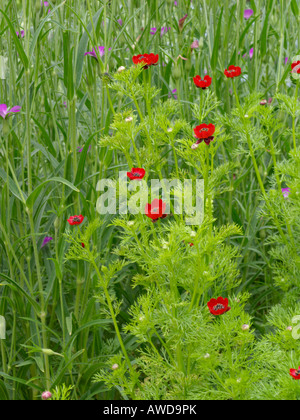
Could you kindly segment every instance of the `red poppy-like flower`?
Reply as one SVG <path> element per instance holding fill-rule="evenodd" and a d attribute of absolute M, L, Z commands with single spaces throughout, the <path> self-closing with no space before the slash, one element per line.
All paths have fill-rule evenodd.
<path fill-rule="evenodd" d="M 226 298 L 219 297 L 216 299 L 212 299 L 207 303 L 210 313 L 214 315 L 221 315 L 227 312 L 231 309 L 228 305 L 228 299 Z"/>
<path fill-rule="evenodd" d="M 165 203 L 160 199 L 154 199 L 151 204 L 149 203 L 146 205 L 145 210 L 145 214 L 154 221 L 158 220 L 160 218 L 165 218 L 166 216 L 165 212 L 166 210 L 166 203 Z"/>
<path fill-rule="evenodd" d="M 127 172 L 127 175 L 130 180 L 140 179 L 138 180 L 140 180 L 144 178 L 145 174 L 145 170 L 142 168 L 132 168 L 131 172 Z"/>
<path fill-rule="evenodd" d="M 212 124 L 201 124 L 194 128 L 195 137 L 199 139 L 206 139 L 212 136 L 214 136 L 213 135 L 215 131 L 215 126 Z"/>
<path fill-rule="evenodd" d="M 194 84 L 195 84 L 197 88 L 202 88 L 203 90 L 210 86 L 212 82 L 212 78 L 208 75 L 205 76 L 204 79 L 200 79 L 202 78 L 198 75 L 194 77 L 193 78 Z"/>
<path fill-rule="evenodd" d="M 67 220 L 70 225 L 79 225 L 83 222 L 84 218 L 84 216 L 80 215 L 79 216 L 75 215 L 76 216 L 72 216 Z"/>
<path fill-rule="evenodd" d="M 237 66 L 231 65 L 230 65 L 228 69 L 225 69 L 224 73 L 227 78 L 232 78 L 237 77 L 241 75 L 241 68 Z"/>
<path fill-rule="evenodd" d="M 85 244 L 83 243 L 81 243 L 82 248 L 85 248 Z"/>
<path fill-rule="evenodd" d="M 290 369 L 290 375 L 296 380 L 300 380 L 300 365 L 298 369 Z"/>
<path fill-rule="evenodd" d="M 298 61 L 293 63 L 292 62 L 291 67 L 292 73 L 295 73 L 300 74 L 300 61 Z"/>
<path fill-rule="evenodd" d="M 156 55 L 152 53 L 150 54 L 140 54 L 132 58 L 134 64 L 144 64 L 143 68 L 146 69 L 150 66 L 156 66 L 158 62 L 159 58 L 159 56 L 158 54 Z"/>

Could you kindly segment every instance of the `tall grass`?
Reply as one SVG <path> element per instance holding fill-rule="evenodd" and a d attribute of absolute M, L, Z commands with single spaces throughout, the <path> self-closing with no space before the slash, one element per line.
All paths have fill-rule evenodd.
<path fill-rule="evenodd" d="M 251 296 L 246 309 L 252 317 L 257 334 L 264 334 L 268 328 L 266 316 L 272 306 L 281 301 L 281 291 L 275 282 L 268 237 L 275 230 L 285 243 L 293 243 L 296 234 L 288 221 L 283 223 L 268 195 L 270 187 L 281 190 L 283 177 L 281 165 L 298 146 L 298 86 L 289 78 L 291 59 L 300 52 L 299 0 L 220 1 L 174 0 L 85 0 L 50 1 L 48 6 L 41 6 L 41 1 L 1 0 L 0 55 L 7 58 L 6 80 L 0 80 L 0 102 L 9 106 L 20 105 L 23 112 L 0 122 L 0 207 L 0 267 L 1 289 L 0 314 L 6 320 L 6 338 L 1 337 L 0 399 L 37 399 L 44 390 L 65 384 L 72 387 L 72 398 L 91 399 L 119 398 L 118 389 L 109 390 L 104 382 L 92 383 L 93 376 L 106 366 L 106 359 L 123 352 L 131 369 L 130 359 L 140 345 L 133 334 L 123 335 L 123 326 L 130 321 L 130 308 L 143 291 L 143 286 L 132 287 L 132 277 L 142 271 L 137 262 L 120 267 L 112 286 L 106 285 L 97 259 L 91 264 L 80 259 L 65 259 L 69 246 L 68 231 L 74 236 L 96 219 L 97 183 L 102 178 L 117 178 L 120 170 L 128 170 L 134 164 L 144 165 L 141 142 L 126 155 L 110 147 L 106 139 L 113 134 L 111 127 L 117 114 L 136 108 L 137 121 L 142 124 L 160 100 L 165 101 L 176 92 L 179 118 L 192 128 L 200 122 L 193 112 L 193 106 L 202 102 L 202 91 L 196 90 L 191 77 L 208 73 L 214 79 L 211 88 L 217 108 L 215 114 L 227 137 L 210 162 L 216 167 L 230 163 L 223 179 L 225 191 L 214 200 L 214 226 L 219 228 L 231 222 L 241 227 L 243 233 L 226 239 L 238 252 L 237 265 L 241 280 L 236 293 L 249 292 Z M 120 66 L 131 67 L 133 55 L 148 52 L 159 53 L 159 65 L 138 78 L 146 87 L 145 100 L 120 94 L 109 84 Z M 258 92 L 257 101 L 272 98 L 277 120 L 268 125 L 266 114 L 263 126 L 257 115 L 253 116 L 255 128 L 264 130 L 265 146 L 257 148 L 248 134 L 245 145 L 241 147 L 239 127 L 244 114 L 250 110 L 249 95 Z M 90 232 L 90 240 L 101 255 L 101 265 L 108 267 L 116 261 L 114 250 L 119 246 L 121 227 L 113 223 L 113 216 L 104 216 L 96 230 Z M 175 145 L 171 151 L 166 146 L 161 175 L 167 177 L 176 171 L 200 175 L 194 167 L 188 166 Z M 239 65 L 244 73 L 233 85 L 222 73 L 231 64 Z M 85 222 L 80 228 L 68 226 L 67 219 L 74 214 L 84 214 Z M 105 47 L 105 54 L 97 60 L 83 54 L 101 45 Z M 294 113 L 277 108 L 284 99 L 277 94 L 291 98 Z M 102 313 L 104 305 L 95 295 L 104 290 L 109 308 L 109 316 Z M 262 197 L 267 204 L 267 215 L 263 218 L 257 210 Z M 160 90 L 159 95 L 149 99 L 149 85 Z M 248 20 L 244 19 L 244 10 L 252 8 L 255 14 Z M 54 238 L 46 247 L 41 246 L 46 235 Z M 123 303 L 118 311 L 114 305 L 114 296 Z M 235 126 L 235 115 L 230 113 L 236 107 L 240 113 Z M 185 14 L 188 15 L 181 30 L 178 22 Z M 199 40 L 199 47 L 191 50 L 193 40 Z M 26 31 L 23 39 L 15 34 L 22 30 Z M 161 27 L 170 28 L 161 36 Z M 251 59 L 248 53 L 252 47 L 254 52 Z M 154 26 L 157 30 L 153 36 L 150 31 Z"/>

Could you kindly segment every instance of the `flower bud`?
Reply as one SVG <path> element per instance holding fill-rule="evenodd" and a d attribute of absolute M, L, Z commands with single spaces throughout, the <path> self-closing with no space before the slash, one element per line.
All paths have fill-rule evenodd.
<path fill-rule="evenodd" d="M 54 222 L 54 227 L 57 231 L 59 228 L 60 222 L 58 217 L 57 217 Z"/>
<path fill-rule="evenodd" d="M 190 71 L 192 67 L 192 63 L 190 59 L 185 62 L 185 67 L 186 71 Z"/>
<path fill-rule="evenodd" d="M 175 65 L 175 66 L 172 72 L 172 75 L 175 80 L 179 80 L 181 77 L 181 70 L 178 65 Z"/>
<path fill-rule="evenodd" d="M 120 66 L 117 71 L 119 73 L 120 73 L 126 70 L 127 69 L 123 66 Z"/>
<path fill-rule="evenodd" d="M 199 41 L 198 40 L 194 40 L 192 43 L 190 48 L 193 50 L 194 49 L 198 49 L 199 47 Z"/>
<path fill-rule="evenodd" d="M 117 364 L 115 364 L 112 366 L 112 370 L 117 370 L 119 367 L 119 365 Z"/>
<path fill-rule="evenodd" d="M 42 351 L 45 355 L 52 356 L 58 354 L 56 353 L 50 349 L 42 349 Z"/>
<path fill-rule="evenodd" d="M 186 14 L 183 18 L 179 19 L 178 23 L 180 32 L 183 30 L 185 20 L 187 19 L 188 15 Z"/>
<path fill-rule="evenodd" d="M 293 327 L 292 326 L 288 326 L 287 329 L 288 331 L 292 331 L 293 329 Z"/>
<path fill-rule="evenodd" d="M 251 327 L 247 324 L 245 324 L 242 326 L 242 330 L 245 331 L 249 330 L 250 328 Z"/>
<path fill-rule="evenodd" d="M 52 398 L 52 395 L 50 391 L 46 391 L 42 393 L 42 400 L 48 400 Z"/>

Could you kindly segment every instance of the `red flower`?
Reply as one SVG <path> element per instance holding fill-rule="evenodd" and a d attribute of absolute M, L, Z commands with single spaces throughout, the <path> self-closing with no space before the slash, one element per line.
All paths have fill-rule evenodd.
<path fill-rule="evenodd" d="M 300 74 L 300 61 L 298 61 L 293 63 L 292 62 L 291 67 L 292 73 L 295 73 Z"/>
<path fill-rule="evenodd" d="M 85 248 L 85 244 L 83 243 L 81 243 L 82 248 Z"/>
<path fill-rule="evenodd" d="M 165 218 L 166 216 L 165 212 L 166 208 L 166 203 L 165 203 L 160 199 L 154 199 L 151 204 L 148 203 L 145 208 L 145 214 L 154 221 L 158 220 L 160 218 Z"/>
<path fill-rule="evenodd" d="M 199 139 L 206 139 L 212 136 L 214 136 L 213 135 L 215 131 L 215 126 L 212 124 L 201 124 L 195 128 L 194 129 L 195 137 Z"/>
<path fill-rule="evenodd" d="M 197 88 L 202 88 L 203 90 L 210 86 L 212 82 L 212 78 L 208 75 L 206 75 L 202 81 L 201 77 L 198 75 L 195 77 L 193 77 L 194 84 L 195 84 Z"/>
<path fill-rule="evenodd" d="M 207 303 L 210 313 L 214 315 L 221 315 L 227 312 L 231 309 L 228 305 L 228 300 L 227 298 L 223 299 L 222 297 L 218 297 L 218 299 L 212 299 Z"/>
<path fill-rule="evenodd" d="M 84 218 L 84 216 L 80 215 L 78 216 L 72 216 L 67 220 L 70 225 L 79 225 L 83 222 Z"/>
<path fill-rule="evenodd" d="M 132 58 L 134 64 L 144 64 L 143 68 L 146 69 L 150 66 L 156 66 L 159 59 L 159 55 L 158 54 L 156 55 L 152 53 L 150 54 L 140 54 Z"/>
<path fill-rule="evenodd" d="M 241 75 L 241 68 L 237 66 L 232 65 L 227 69 L 225 69 L 224 73 L 227 78 L 232 78 L 237 77 Z"/>
<path fill-rule="evenodd" d="M 131 179 L 129 180 L 142 179 L 143 179 L 145 175 L 145 170 L 142 168 L 132 168 L 131 172 L 127 172 L 127 176 Z"/>
<path fill-rule="evenodd" d="M 298 369 L 290 369 L 290 375 L 296 380 L 300 380 L 300 365 Z"/>

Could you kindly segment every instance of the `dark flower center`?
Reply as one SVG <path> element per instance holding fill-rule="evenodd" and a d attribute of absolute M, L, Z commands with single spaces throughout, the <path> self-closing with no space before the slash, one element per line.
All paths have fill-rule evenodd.
<path fill-rule="evenodd" d="M 205 131 L 203 132 L 208 132 L 209 131 L 208 128 L 203 128 L 199 131 L 201 132 Z"/>
<path fill-rule="evenodd" d="M 297 377 L 300 376 L 300 369 L 298 369 L 295 373 L 295 374 Z"/>
<path fill-rule="evenodd" d="M 216 307 L 215 305 L 213 309 L 216 311 L 221 309 L 225 309 L 225 306 L 221 304 L 217 304 Z"/>
<path fill-rule="evenodd" d="M 142 176 L 138 173 L 133 173 L 133 176 L 138 177 Z"/>
<path fill-rule="evenodd" d="M 80 218 L 78 217 L 74 217 L 73 220 L 75 222 L 80 222 Z"/>

